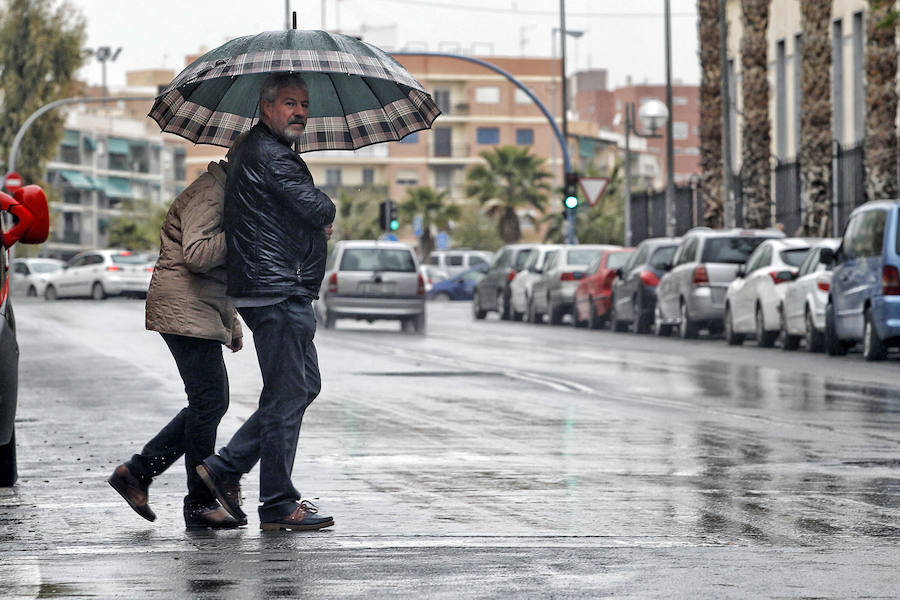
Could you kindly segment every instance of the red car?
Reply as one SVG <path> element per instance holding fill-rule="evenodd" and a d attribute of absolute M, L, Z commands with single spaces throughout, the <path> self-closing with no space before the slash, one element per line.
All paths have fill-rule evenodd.
<path fill-rule="evenodd" d="M 600 328 L 608 319 L 612 286 L 617 274 L 617 269 L 621 268 L 626 263 L 629 256 L 634 252 L 634 248 L 622 248 L 611 250 L 604 250 L 586 269 L 575 291 L 575 299 L 572 310 L 572 322 L 577 327 L 589 326 L 594 329 Z"/>

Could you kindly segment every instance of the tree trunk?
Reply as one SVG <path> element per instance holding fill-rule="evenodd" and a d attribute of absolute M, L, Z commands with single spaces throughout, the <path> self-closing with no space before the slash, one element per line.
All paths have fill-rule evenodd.
<path fill-rule="evenodd" d="M 718 0 L 698 0 L 698 29 L 700 50 L 701 80 L 700 91 L 700 150 L 701 188 L 703 196 L 703 219 L 706 226 L 720 228 L 724 226 L 723 162 L 722 151 L 722 127 L 720 37 L 718 11 Z"/>
<path fill-rule="evenodd" d="M 801 0 L 801 19 L 802 31 L 801 72 L 802 84 L 800 145 L 798 157 L 800 163 L 802 186 L 802 201 L 806 209 L 803 231 L 804 236 L 825 237 L 830 231 L 832 132 L 831 72 L 832 52 L 829 32 L 832 14 L 832 0 Z"/>
<path fill-rule="evenodd" d="M 771 226 L 771 167 L 770 163 L 771 127 L 769 112 L 769 87 L 767 75 L 767 34 L 770 0 L 742 0 L 743 30 L 741 45 L 743 118 L 742 131 L 742 192 L 746 211 L 745 224 L 751 228 L 765 228 Z"/>
<path fill-rule="evenodd" d="M 507 244 L 519 242 L 521 239 L 521 232 L 518 217 L 513 208 L 507 208 L 500 217 L 498 223 L 498 231 L 502 240 Z"/>
<path fill-rule="evenodd" d="M 897 48 L 894 23 L 890 17 L 895 5 L 894 0 L 869 0 L 869 11 L 867 15 L 867 39 L 865 51 L 866 97 L 866 126 L 865 149 L 866 190 L 868 200 L 897 198 L 898 190 L 897 160 L 898 156 L 896 126 L 898 96 L 897 91 Z"/>

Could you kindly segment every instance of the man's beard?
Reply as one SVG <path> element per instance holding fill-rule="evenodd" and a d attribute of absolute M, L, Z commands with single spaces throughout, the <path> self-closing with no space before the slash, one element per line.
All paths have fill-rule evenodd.
<path fill-rule="evenodd" d="M 295 133 L 290 127 L 300 123 L 292 123 L 286 126 L 282 132 L 282 136 L 291 143 L 295 143 L 299 141 L 305 131 L 305 123 L 302 129 L 299 133 Z"/>

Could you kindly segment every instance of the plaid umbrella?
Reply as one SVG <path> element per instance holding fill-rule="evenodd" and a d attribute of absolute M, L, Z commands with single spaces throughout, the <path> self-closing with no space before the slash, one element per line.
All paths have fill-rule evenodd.
<path fill-rule="evenodd" d="M 258 95 L 260 83 L 271 72 L 296 72 L 302 75 L 309 87 L 310 113 L 303 137 L 298 142 L 299 152 L 319 150 L 351 150 L 375 143 L 398 140 L 413 132 L 429 128 L 440 112 L 430 95 L 394 58 L 374 46 L 345 35 L 309 30 L 283 30 L 236 38 L 205 54 L 188 66 L 159 94 L 149 115 L 157 122 L 163 131 L 177 134 L 191 141 L 228 147 L 234 138 L 251 127 L 259 117 Z"/>

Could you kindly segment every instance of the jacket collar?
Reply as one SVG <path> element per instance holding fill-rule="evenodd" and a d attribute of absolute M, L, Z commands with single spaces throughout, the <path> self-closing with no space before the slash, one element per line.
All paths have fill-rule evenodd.
<path fill-rule="evenodd" d="M 224 160 L 212 161 L 208 163 L 207 172 L 213 176 L 217 184 L 224 187 L 226 179 L 226 170 L 228 163 Z"/>

